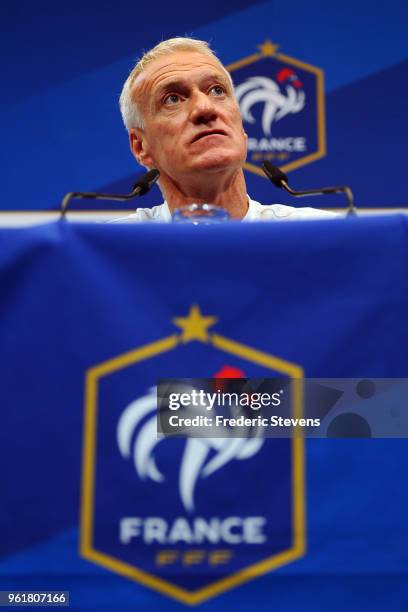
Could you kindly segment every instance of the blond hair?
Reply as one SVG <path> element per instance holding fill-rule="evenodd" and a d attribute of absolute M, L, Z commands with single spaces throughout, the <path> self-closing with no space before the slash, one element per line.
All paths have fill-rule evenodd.
<path fill-rule="evenodd" d="M 128 132 L 132 128 L 144 128 L 144 122 L 143 117 L 136 102 L 133 87 L 135 81 L 138 75 L 142 73 L 146 68 L 149 65 L 159 57 L 179 51 L 192 51 L 215 58 L 227 75 L 232 87 L 232 80 L 230 74 L 226 70 L 207 42 L 190 38 L 182 37 L 176 37 L 161 42 L 143 55 L 133 68 L 124 84 L 119 101 L 120 109 L 123 121 Z"/>

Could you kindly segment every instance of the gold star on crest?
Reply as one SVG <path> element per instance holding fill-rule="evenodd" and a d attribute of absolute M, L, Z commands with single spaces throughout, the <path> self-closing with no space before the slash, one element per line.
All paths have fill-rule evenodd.
<path fill-rule="evenodd" d="M 194 303 L 190 308 L 189 314 L 185 317 L 177 317 L 172 319 L 172 322 L 182 330 L 181 337 L 181 341 L 184 343 L 193 340 L 199 340 L 203 342 L 208 342 L 208 328 L 216 323 L 218 319 L 217 317 L 209 316 L 203 316 L 198 305 Z"/>
<path fill-rule="evenodd" d="M 271 57 L 275 55 L 277 50 L 279 47 L 279 45 L 273 44 L 270 40 L 266 40 L 263 44 L 257 45 L 260 50 L 262 55 L 266 56 Z"/>

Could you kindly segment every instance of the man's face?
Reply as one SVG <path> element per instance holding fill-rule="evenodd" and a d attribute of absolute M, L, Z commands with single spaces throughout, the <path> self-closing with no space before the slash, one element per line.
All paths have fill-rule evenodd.
<path fill-rule="evenodd" d="M 157 59 L 135 80 L 137 90 L 136 99 L 144 120 L 145 128 L 132 129 L 130 134 L 132 150 L 139 161 L 145 166 L 157 168 L 177 184 L 200 171 L 211 172 L 234 171 L 242 167 L 246 157 L 247 138 L 243 130 L 240 111 L 227 76 L 216 59 L 193 51 L 178 51 Z"/>

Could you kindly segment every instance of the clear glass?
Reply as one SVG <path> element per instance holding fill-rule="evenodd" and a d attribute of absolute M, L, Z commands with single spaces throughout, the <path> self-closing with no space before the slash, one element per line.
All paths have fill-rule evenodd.
<path fill-rule="evenodd" d="M 174 223 L 188 223 L 196 225 L 201 224 L 211 224 L 223 222 L 230 220 L 230 215 L 224 208 L 210 204 L 193 204 L 181 207 L 174 210 L 172 217 Z"/>

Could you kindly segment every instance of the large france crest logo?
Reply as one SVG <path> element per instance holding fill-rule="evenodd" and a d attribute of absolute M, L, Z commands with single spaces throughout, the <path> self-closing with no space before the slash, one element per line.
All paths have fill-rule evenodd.
<path fill-rule="evenodd" d="M 293 414 L 300 415 L 302 408 L 303 371 L 300 366 L 217 333 L 213 327 L 223 325 L 214 315 L 203 314 L 199 306 L 193 304 L 185 316 L 174 316 L 169 323 L 170 334 L 89 368 L 86 375 L 80 553 L 86 559 L 189 605 L 197 604 L 295 560 L 305 554 L 304 479 L 304 443 L 301 437 L 273 439 L 228 437 L 228 430 L 224 438 L 164 438 L 157 435 L 156 408 L 157 404 L 156 383 L 159 378 L 238 378 L 284 376 L 293 386 Z"/>
<path fill-rule="evenodd" d="M 260 166 L 262 161 L 268 160 L 277 165 L 287 172 L 322 158 L 326 153 L 325 120 L 323 70 L 294 58 L 277 52 L 279 47 L 269 40 L 259 46 L 259 52 L 227 66 L 234 83 L 236 95 L 241 111 L 244 128 L 248 136 L 248 155 L 245 167 L 248 171 L 265 176 Z"/>

